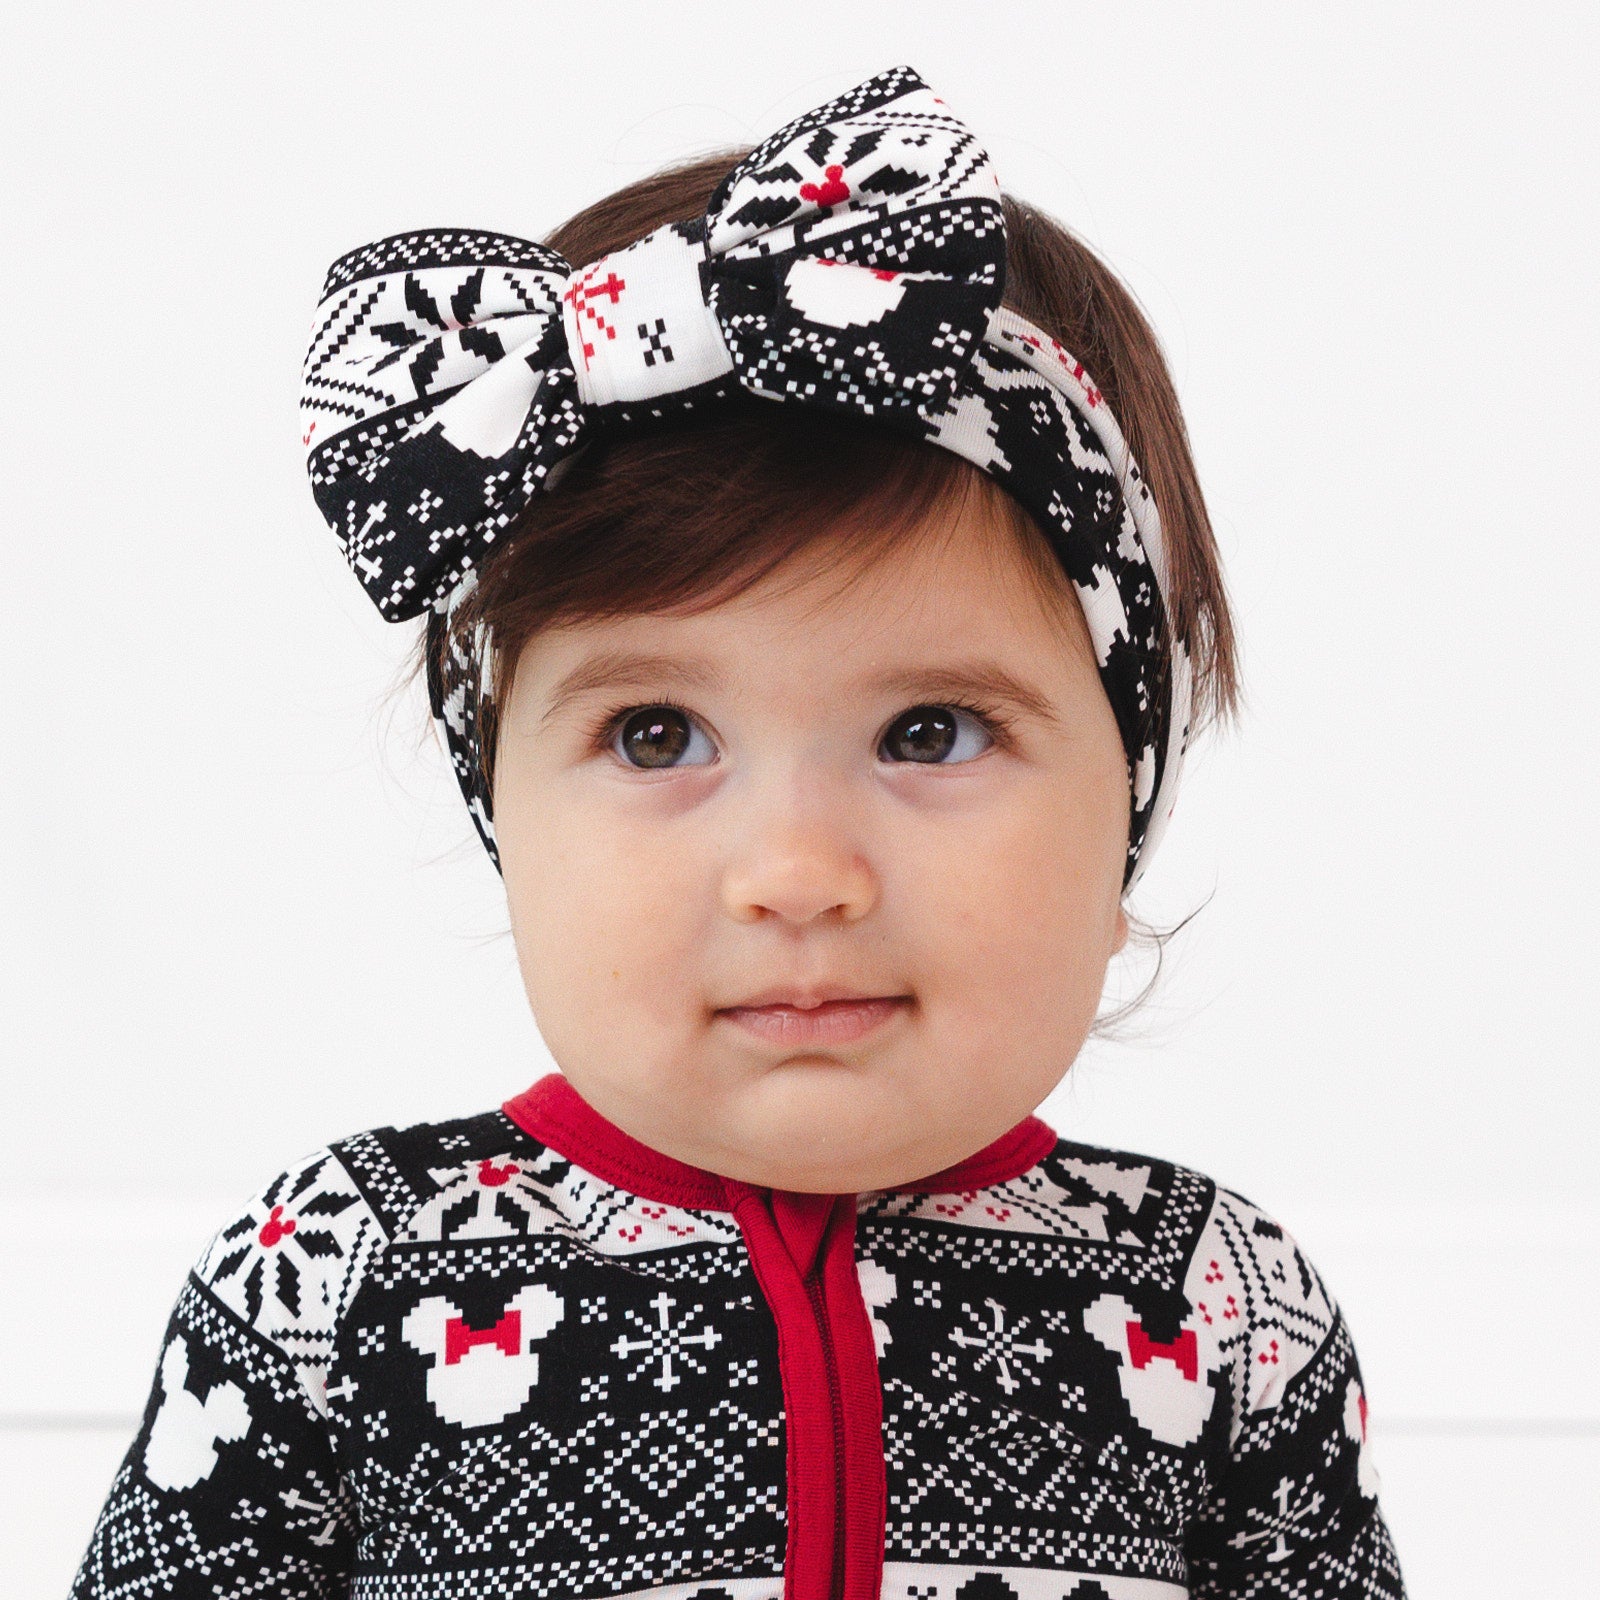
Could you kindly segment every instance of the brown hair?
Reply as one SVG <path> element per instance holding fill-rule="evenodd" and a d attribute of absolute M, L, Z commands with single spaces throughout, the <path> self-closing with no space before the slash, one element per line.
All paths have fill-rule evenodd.
<path fill-rule="evenodd" d="M 540 496 L 479 567 L 477 586 L 456 611 L 452 628 L 465 649 L 478 625 L 489 627 L 492 683 L 507 691 L 523 648 L 540 629 L 557 621 L 706 607 L 731 598 L 848 523 L 850 563 L 879 561 L 975 494 L 997 510 L 1014 535 L 1041 592 L 1071 593 L 1057 558 L 1032 516 L 977 466 L 930 442 L 750 396 L 692 427 L 675 426 L 601 439 L 561 466 L 559 489 Z M 1216 546 L 1176 394 L 1156 336 L 1131 293 L 1086 245 L 1050 216 L 1008 194 L 1002 196 L 1008 244 L 1003 303 L 1056 337 L 1084 366 L 1108 404 L 1148 482 L 1162 522 L 1168 574 L 1168 626 L 1187 646 L 1193 668 L 1194 730 L 1237 713 L 1239 692 L 1234 633 Z M 576 267 L 585 266 L 666 223 L 703 214 L 716 183 L 754 147 L 740 145 L 665 168 L 596 201 L 543 240 Z M 487 778 L 492 783 L 494 705 L 484 702 L 479 723 Z M 1134 939 L 1159 949 L 1167 937 L 1129 915 Z M 402 686 L 426 670 L 426 632 Z"/>

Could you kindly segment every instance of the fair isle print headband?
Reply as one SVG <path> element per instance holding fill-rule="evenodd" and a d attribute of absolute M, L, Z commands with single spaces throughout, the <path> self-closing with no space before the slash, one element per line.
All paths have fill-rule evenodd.
<path fill-rule="evenodd" d="M 1138 880 L 1171 813 L 1190 724 L 1190 667 L 1181 641 L 1171 641 L 1170 673 L 1162 674 L 1167 580 L 1158 510 L 1116 422 L 1082 365 L 1048 334 L 1001 305 L 1007 250 L 1000 184 L 984 149 L 910 67 L 884 71 L 782 127 L 725 176 L 702 217 L 670 224 L 578 271 L 546 246 L 498 233 L 442 228 L 391 236 L 344 255 L 328 270 L 303 371 L 301 419 L 314 498 L 374 605 L 391 622 L 428 613 L 430 703 L 479 834 L 498 871 L 490 795 L 480 764 L 476 694 L 492 700 L 487 639 L 439 655 L 451 617 L 476 583 L 476 565 L 571 458 L 602 433 L 709 410 L 741 393 L 869 419 L 956 452 L 999 481 L 1044 529 L 1078 594 L 1125 749 L 1132 801 L 1124 892 Z"/>

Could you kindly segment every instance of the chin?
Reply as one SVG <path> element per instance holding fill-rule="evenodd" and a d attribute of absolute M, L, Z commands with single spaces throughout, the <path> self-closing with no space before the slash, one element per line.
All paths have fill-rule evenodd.
<path fill-rule="evenodd" d="M 925 1143 L 906 1144 L 902 1131 L 884 1123 L 882 1116 L 873 1111 L 860 1120 L 841 1111 L 837 1095 L 822 1103 L 818 1115 L 830 1115 L 832 1136 L 826 1143 L 818 1139 L 815 1122 L 797 1125 L 768 1142 L 760 1158 L 769 1169 L 784 1171 L 785 1178 L 760 1180 L 785 1188 L 853 1192 L 884 1187 L 930 1171 Z"/>

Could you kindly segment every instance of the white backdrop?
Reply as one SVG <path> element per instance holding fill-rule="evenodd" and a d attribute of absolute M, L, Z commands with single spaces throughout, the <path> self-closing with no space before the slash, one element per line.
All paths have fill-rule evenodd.
<path fill-rule="evenodd" d="M 891 64 L 913 65 L 986 142 L 1006 188 L 1056 214 L 1100 251 L 1142 300 L 1171 358 L 1238 611 L 1248 703 L 1241 733 L 1201 749 L 1136 909 L 1166 924 L 1209 901 L 1172 945 L 1155 1003 L 1124 1041 L 1093 1044 L 1040 1112 L 1063 1133 L 1193 1164 L 1273 1211 L 1301 1241 L 1347 1310 L 1368 1381 L 1390 1520 L 1414 1596 L 1537 1591 L 1600 1555 L 1588 1526 L 1600 1481 L 1600 1378 L 1591 1351 L 1600 1242 L 1594 1030 L 1596 510 L 1596 14 L 1591 6 L 916 4 L 396 4 L 36 6 L 8 14 L 3 53 L 5 717 L 0 1016 L 6 1099 L 0 1142 L 0 1507 L 30 1595 L 62 1593 L 148 1385 L 166 1312 L 189 1262 L 232 1204 L 297 1155 L 358 1128 L 487 1108 L 549 1069 L 518 982 L 501 893 L 415 696 L 386 703 L 413 632 L 383 623 L 344 564 L 306 488 L 295 413 L 300 356 L 324 268 L 347 248 L 411 226 L 461 224 L 538 237 L 591 199 L 674 158 L 748 139 Z M 1115 999 L 1143 981 L 1141 965 L 1114 972 Z"/>

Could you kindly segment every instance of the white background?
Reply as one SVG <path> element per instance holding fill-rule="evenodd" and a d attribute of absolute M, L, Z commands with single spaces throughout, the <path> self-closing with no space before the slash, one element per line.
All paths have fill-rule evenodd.
<path fill-rule="evenodd" d="M 1041 1112 L 1062 1133 L 1193 1164 L 1267 1207 L 1298 1238 L 1346 1309 L 1367 1376 L 1385 1504 L 1413 1597 L 1568 1592 L 1595 1568 L 1600 1474 L 1594 981 L 1596 243 L 1593 6 L 914 4 L 394 4 L 14 7 L 0 39 L 3 73 L 5 719 L 0 1014 L 6 1097 L 0 1140 L 0 1511 L 8 1597 L 62 1595 L 149 1383 L 165 1316 L 188 1264 L 231 1206 L 294 1157 L 357 1128 L 485 1109 L 549 1069 L 518 982 L 501 894 L 415 696 L 388 701 L 413 631 L 383 623 L 345 566 L 306 488 L 295 409 L 302 348 L 325 266 L 353 245 L 416 225 L 471 225 L 538 238 L 586 202 L 670 160 L 767 132 L 888 65 L 910 63 L 987 144 L 1005 187 L 1056 214 L 1098 248 L 1144 304 L 1171 359 L 1236 602 L 1249 703 L 1241 733 L 1202 749 L 1135 909 L 1166 924 L 1207 903 L 1172 945 L 1155 1004 L 1125 1041 L 1092 1045 Z M 1117 997 L 1143 981 L 1143 965 L 1113 972 Z"/>

